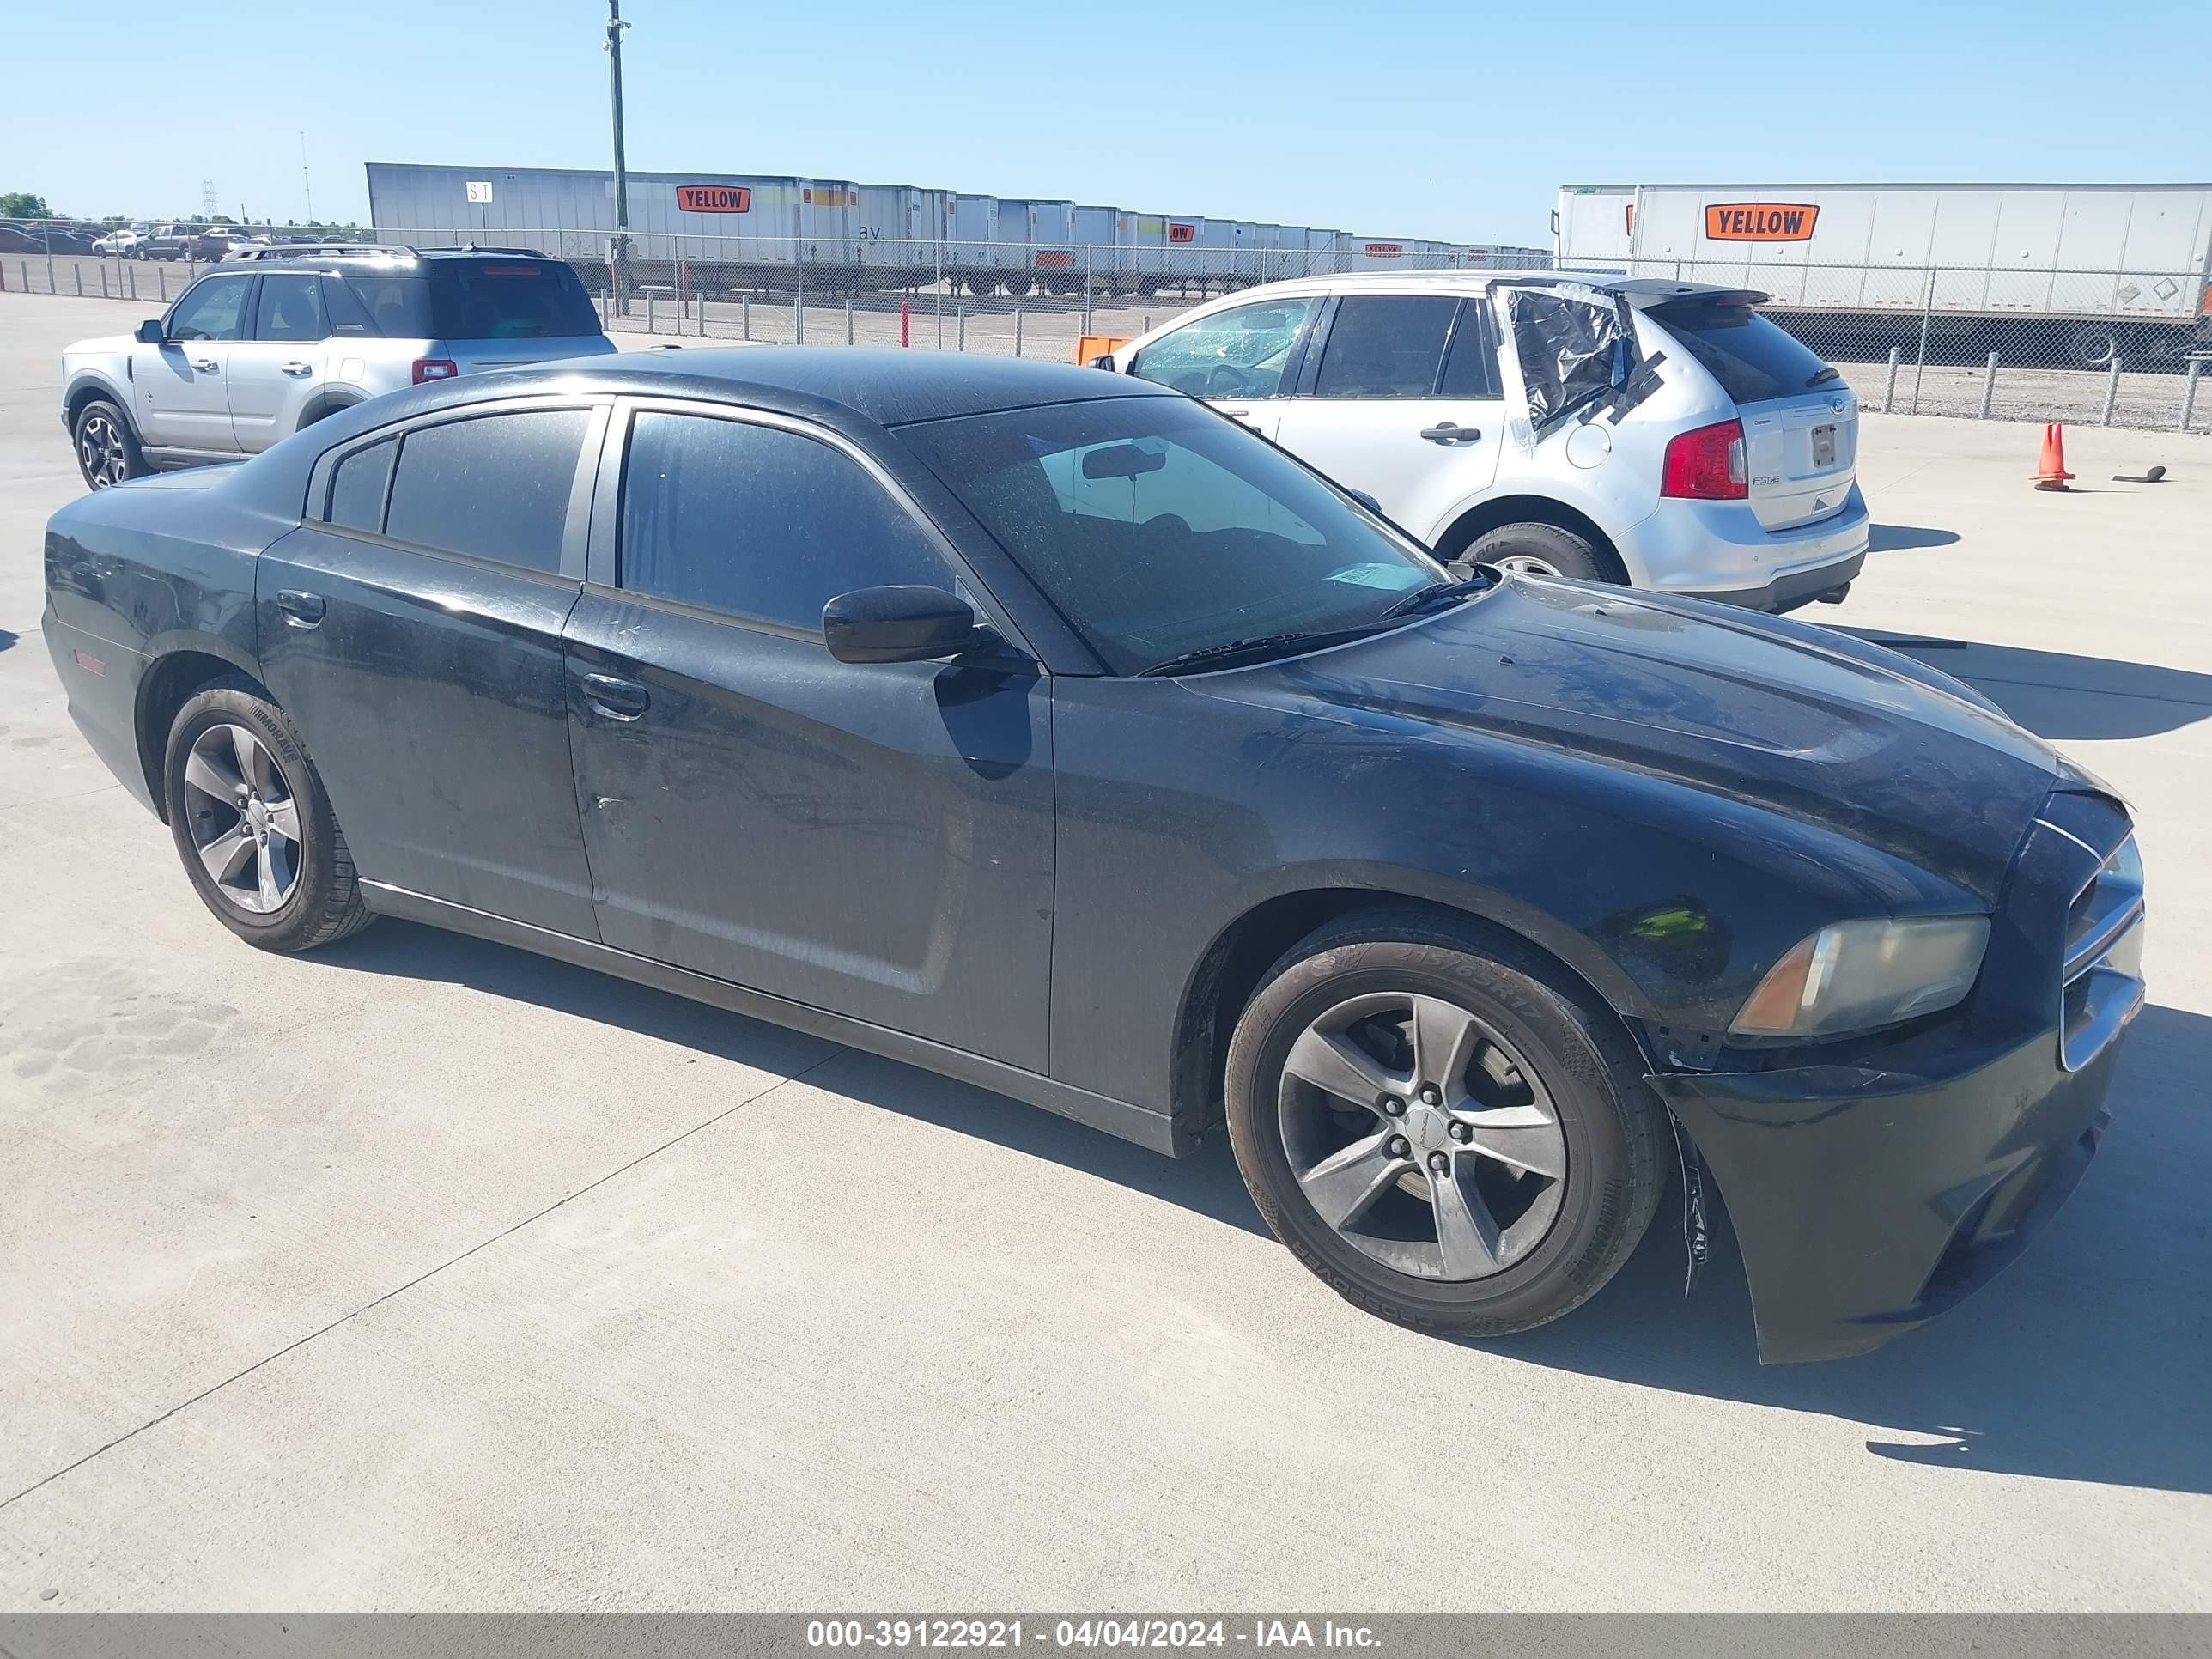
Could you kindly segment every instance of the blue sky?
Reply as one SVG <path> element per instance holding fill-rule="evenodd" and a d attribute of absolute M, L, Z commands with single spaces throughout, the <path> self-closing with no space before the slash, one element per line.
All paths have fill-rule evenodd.
<path fill-rule="evenodd" d="M 994 3 L 723 6 L 700 0 L 627 0 L 629 159 L 635 168 L 798 173 L 1341 228 L 1364 234 L 1543 244 L 1559 183 L 1902 180 L 2197 181 L 2212 177 L 2202 87 L 2178 67 L 2203 41 L 2202 4 L 2133 4 L 2115 32 L 2079 5 L 1794 3 L 1551 6 L 1397 1 L 1163 6 Z M 64 212 L 151 216 L 197 210 L 208 177 L 225 212 L 282 219 L 303 213 L 298 131 L 305 127 L 319 218 L 365 214 L 365 160 L 603 167 L 610 163 L 603 0 L 155 4 L 11 5 L 7 96 L 0 101 L 0 190 L 34 189 Z"/>

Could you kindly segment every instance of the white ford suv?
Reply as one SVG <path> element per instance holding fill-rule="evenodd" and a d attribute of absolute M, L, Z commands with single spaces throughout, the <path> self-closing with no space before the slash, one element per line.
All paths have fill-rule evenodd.
<path fill-rule="evenodd" d="M 185 291 L 161 318 L 141 323 L 136 334 L 80 341 L 64 349 L 63 416 L 88 485 L 99 489 L 159 469 L 240 459 L 343 408 L 414 383 L 551 359 L 613 351 L 589 294 L 568 263 L 523 250 L 307 249 L 306 258 L 216 264 Z"/>
<path fill-rule="evenodd" d="M 1245 290 L 1193 310 L 1092 363 L 1184 390 L 1251 427 L 1354 491 L 1444 557 L 1648 587 L 1777 611 L 1842 595 L 1865 561 L 1869 514 L 1855 478 L 1857 404 L 1836 371 L 1753 308 L 1767 296 L 1753 291 L 1645 279 L 1438 271 L 1305 278 Z"/>

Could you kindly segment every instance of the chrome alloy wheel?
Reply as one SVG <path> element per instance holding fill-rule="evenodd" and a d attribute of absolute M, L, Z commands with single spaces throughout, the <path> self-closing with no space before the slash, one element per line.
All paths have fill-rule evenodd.
<path fill-rule="evenodd" d="M 1348 1243 L 1385 1266 L 1420 1278 L 1461 1282 L 1492 1278 L 1540 1243 L 1559 1214 L 1567 1173 L 1567 1144 L 1547 1087 L 1496 1028 L 1451 1001 L 1405 992 L 1361 995 L 1335 1005 L 1313 1021 L 1290 1048 L 1279 1086 L 1278 1121 L 1292 1173 L 1316 1213 Z"/>
<path fill-rule="evenodd" d="M 1519 574 L 1558 578 L 1561 573 L 1547 560 L 1534 555 L 1512 555 L 1495 561 L 1497 567 L 1504 571 Z"/>
<path fill-rule="evenodd" d="M 298 802 L 282 769 L 262 740 L 240 725 L 217 724 L 199 733 L 191 744 L 185 767 L 185 807 L 190 839 L 211 882 L 224 898 L 252 914 L 274 913 L 289 899 L 299 879 L 301 830 Z"/>
<path fill-rule="evenodd" d="M 100 489 L 125 482 L 130 478 L 130 464 L 125 437 L 113 418 L 104 413 L 94 412 L 81 422 L 76 437 L 82 467 L 93 489 Z"/>

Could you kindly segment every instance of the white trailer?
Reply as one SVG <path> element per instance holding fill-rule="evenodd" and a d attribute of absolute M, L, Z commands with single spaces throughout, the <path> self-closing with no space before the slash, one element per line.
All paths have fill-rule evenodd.
<path fill-rule="evenodd" d="M 1742 285 L 1771 294 L 1768 314 L 1810 342 L 1927 345 L 1945 354 L 1977 357 L 1986 349 L 2041 361 L 2100 366 L 2116 358 L 2145 367 L 2212 348 L 2212 185 L 1806 185 L 1562 186 L 1553 220 L 1555 256 L 1560 267 Z"/>

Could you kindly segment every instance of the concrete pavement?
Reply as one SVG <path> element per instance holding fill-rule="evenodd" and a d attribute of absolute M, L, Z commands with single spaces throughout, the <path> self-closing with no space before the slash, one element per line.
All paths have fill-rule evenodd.
<path fill-rule="evenodd" d="M 1358 1316 L 1263 1234 L 1222 1146 L 1177 1164 L 943 1079 L 523 954 L 392 922 L 310 957 L 272 959 L 239 945 L 200 909 L 161 826 L 130 801 L 76 737 L 39 636 L 40 525 L 80 488 L 55 412 L 60 344 L 133 319 L 112 305 L 3 295 L 0 313 L 0 1609 L 617 1608 L 2088 1609 L 2212 1608 L 2212 1448 L 2203 1433 L 2212 975 L 2200 945 L 2212 918 L 2212 439 L 2069 432 L 2079 496 L 2032 493 L 2033 428 L 1869 416 L 1862 471 L 1883 532 L 1858 592 L 1808 617 L 1904 641 L 2056 738 L 2136 801 L 2153 884 L 2152 1001 L 2122 1060 L 2114 1132 L 2074 1202 L 2021 1264 L 1942 1322 L 1866 1359 L 1796 1370 L 1758 1367 L 1739 1267 L 1725 1252 L 1686 1304 L 1671 1212 L 1616 1282 L 1565 1322 L 1489 1348 L 1433 1340 Z M 2164 486 L 2109 483 L 2152 460 L 2172 467 Z"/>

